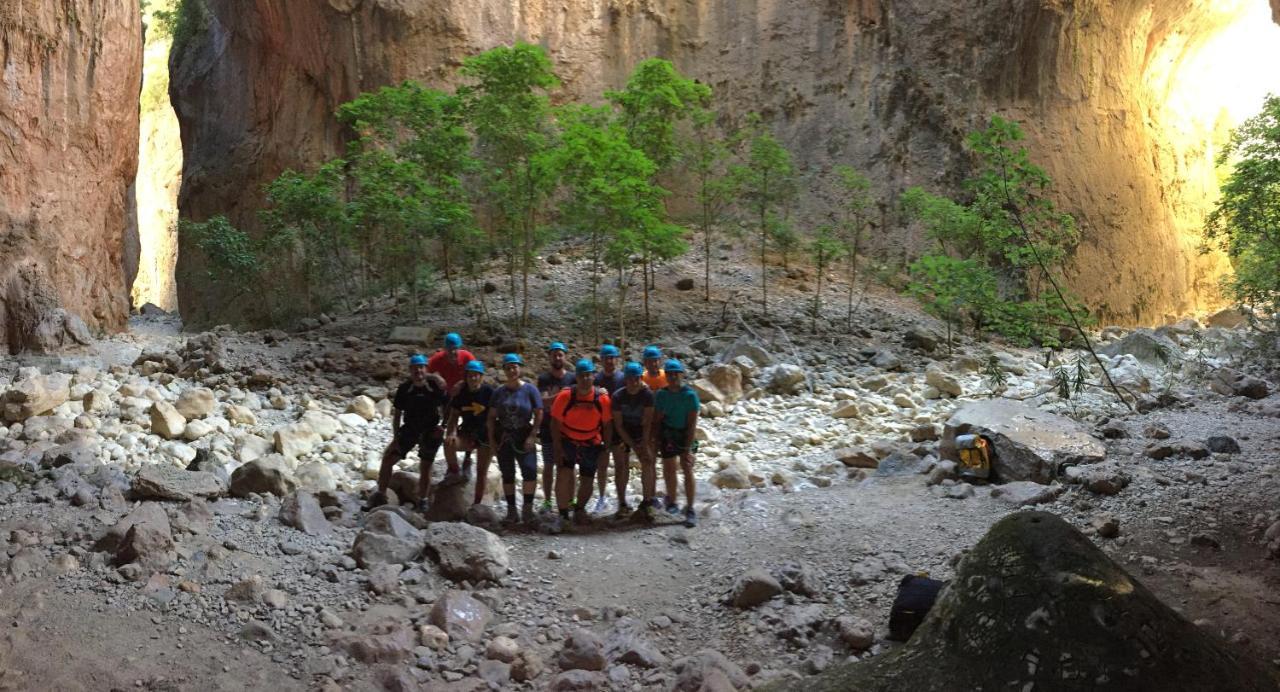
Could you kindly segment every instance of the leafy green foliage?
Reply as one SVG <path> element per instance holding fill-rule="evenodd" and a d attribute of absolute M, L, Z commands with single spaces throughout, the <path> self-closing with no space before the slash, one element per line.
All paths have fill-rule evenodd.
<path fill-rule="evenodd" d="M 846 320 L 846 330 L 853 329 L 854 293 L 857 282 L 858 262 L 863 253 L 866 231 L 870 218 L 873 203 L 870 180 L 862 173 L 847 165 L 837 165 L 834 169 L 839 200 L 833 211 L 833 235 L 843 246 L 842 253 L 847 263 L 848 277 Z"/>
<path fill-rule="evenodd" d="M 710 301 L 712 249 L 713 235 L 725 212 L 736 193 L 734 179 L 728 167 L 731 151 L 728 139 L 717 130 L 715 114 L 711 109 L 699 107 L 690 114 L 691 127 L 688 136 L 683 140 L 684 160 L 688 173 L 692 175 L 698 209 L 698 227 L 703 239 L 704 263 L 704 301 Z"/>
<path fill-rule="evenodd" d="M 545 51 L 537 46 L 517 42 L 513 47 L 498 47 L 464 61 L 459 73 L 470 82 L 458 90 L 469 123 L 475 132 L 477 157 L 485 164 L 481 181 L 495 222 L 494 234 L 505 237 L 504 249 L 508 258 L 508 270 L 514 301 L 516 266 L 520 267 L 523 291 L 519 325 L 522 330 L 527 325 L 529 306 L 528 280 L 533 254 L 541 237 L 538 231 L 540 211 L 556 185 L 548 155 L 556 143 L 548 91 L 560 84 Z"/>
<path fill-rule="evenodd" d="M 175 0 L 169 3 L 159 3 L 152 12 L 155 23 L 155 30 L 159 35 L 172 38 L 171 52 L 182 53 L 190 41 L 206 29 L 211 19 L 211 14 L 205 0 Z"/>
<path fill-rule="evenodd" d="M 1030 162 L 1019 126 L 995 116 L 987 129 L 972 134 L 966 142 L 976 161 L 975 173 L 963 184 L 967 199 L 962 202 L 933 195 L 919 188 L 908 189 L 901 198 L 905 212 L 923 223 L 928 234 L 937 244 L 937 252 L 923 256 L 911 266 L 911 291 L 950 326 L 969 323 L 977 332 L 987 327 L 1021 344 L 1060 345 L 1059 327 L 1071 323 L 1073 309 L 1084 315 L 1080 301 L 1064 293 L 1067 304 L 1045 293 L 1052 284 L 1046 271 L 1056 273 L 1079 239 L 1072 217 L 1057 211 L 1048 196 L 1052 183 L 1044 171 Z"/>
<path fill-rule="evenodd" d="M 812 330 L 817 333 L 817 322 L 821 312 L 822 282 L 826 271 L 833 262 L 838 260 L 845 251 L 845 247 L 834 228 L 828 226 L 824 226 L 819 228 L 813 238 L 809 241 L 807 248 L 815 267 L 817 276 L 812 309 Z"/>
<path fill-rule="evenodd" d="M 1218 166 L 1232 167 L 1221 187 L 1221 197 L 1206 221 L 1206 247 L 1224 250 L 1232 262 L 1236 274 L 1225 283 L 1228 294 L 1239 304 L 1270 315 L 1280 311 L 1280 97 L 1271 94 L 1265 100 L 1262 110 L 1234 130 L 1228 144 L 1219 155 Z"/>
<path fill-rule="evenodd" d="M 731 171 L 739 202 L 746 215 L 757 223 L 761 263 L 762 311 L 768 315 L 768 291 L 767 252 L 770 244 L 771 230 L 779 213 L 796 195 L 796 178 L 789 151 L 770 133 L 756 113 L 748 118 L 747 151 L 742 163 L 733 165 Z"/>
<path fill-rule="evenodd" d="M 205 270 L 208 277 L 216 283 L 225 284 L 241 283 L 248 286 L 244 280 L 257 274 L 260 267 L 257 252 L 248 234 L 237 228 L 223 215 L 217 215 L 203 222 L 180 221 L 180 233 L 192 238 L 206 260 Z"/>

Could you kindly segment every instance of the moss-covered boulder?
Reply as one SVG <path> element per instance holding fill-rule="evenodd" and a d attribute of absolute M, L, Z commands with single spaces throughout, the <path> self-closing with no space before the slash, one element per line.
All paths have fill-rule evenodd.
<path fill-rule="evenodd" d="M 873 691 L 1034 690 L 1214 691 L 1271 691 L 1280 689 L 1280 681 L 1262 665 L 1190 623 L 1159 600 L 1077 530 L 1053 514 L 1022 511 L 999 521 L 960 564 L 956 575 L 922 625 L 905 645 L 870 661 L 833 667 L 819 676 L 777 684 L 773 689 L 805 688 L 805 692 L 845 690 Z"/>

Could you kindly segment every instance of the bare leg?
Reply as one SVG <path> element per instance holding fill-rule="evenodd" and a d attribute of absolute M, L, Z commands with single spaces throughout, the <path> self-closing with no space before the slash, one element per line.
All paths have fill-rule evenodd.
<path fill-rule="evenodd" d="M 686 452 L 681 455 L 681 465 L 683 473 L 686 498 L 686 510 L 693 508 L 695 495 L 696 481 L 694 475 L 694 462 L 693 453 Z"/>
<path fill-rule="evenodd" d="M 574 468 L 570 467 L 569 468 L 561 469 L 556 479 L 557 485 L 555 494 L 557 507 L 562 512 L 570 508 L 570 503 L 575 491 L 575 476 L 573 472 Z"/>
<path fill-rule="evenodd" d="M 657 475 L 656 460 L 650 452 L 646 449 L 641 448 L 636 450 L 641 468 L 642 490 L 643 499 L 653 501 L 656 491 L 656 485 Z"/>
<path fill-rule="evenodd" d="M 675 501 L 677 490 L 677 480 L 676 476 L 677 470 L 677 457 L 666 457 L 662 458 L 663 476 L 667 498 L 672 502 Z"/>
<path fill-rule="evenodd" d="M 603 498 L 607 497 L 607 484 L 610 456 L 611 450 L 605 448 L 600 455 L 597 467 L 596 479 L 600 497 Z"/>
<path fill-rule="evenodd" d="M 487 482 L 487 477 L 492 455 L 491 450 L 487 447 L 478 447 L 475 452 L 477 460 L 477 466 L 474 502 L 477 504 L 481 503 L 484 499 Z"/>
<path fill-rule="evenodd" d="M 614 447 L 613 453 L 615 461 L 615 487 L 617 500 L 620 508 L 627 504 L 627 488 L 629 481 L 629 453 L 625 445 L 619 445 Z"/>

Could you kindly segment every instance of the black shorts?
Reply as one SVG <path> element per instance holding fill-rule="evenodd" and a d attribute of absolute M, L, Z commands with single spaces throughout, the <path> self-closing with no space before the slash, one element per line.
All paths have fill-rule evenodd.
<path fill-rule="evenodd" d="M 576 465 L 579 470 L 579 477 L 593 477 L 597 471 L 599 455 L 604 449 L 603 444 L 578 443 L 566 439 L 562 441 L 563 454 L 560 464 L 560 468 L 571 469 Z"/>
<path fill-rule="evenodd" d="M 699 444 L 697 440 L 686 442 L 688 435 L 688 430 L 663 427 L 660 434 L 659 447 L 659 456 L 664 459 L 680 456 L 684 453 L 697 453 Z"/>
<path fill-rule="evenodd" d="M 528 432 L 521 434 L 505 435 L 499 438 L 496 453 L 499 468 L 504 484 L 514 484 L 518 465 L 522 479 L 527 482 L 537 481 L 537 457 L 536 450 L 525 451 L 524 444 L 528 437 Z"/>
<path fill-rule="evenodd" d="M 487 448 L 489 444 L 487 433 L 483 428 L 467 429 L 463 428 L 459 428 L 456 433 L 458 437 L 473 443 L 476 448 Z"/>
<path fill-rule="evenodd" d="M 424 461 L 433 461 L 436 454 L 442 442 L 437 426 L 428 426 L 425 430 L 413 429 L 403 427 L 397 432 L 396 437 L 398 449 L 398 459 L 403 460 L 417 446 L 420 459 Z"/>
<path fill-rule="evenodd" d="M 627 426 L 624 430 L 630 438 L 642 444 L 644 443 L 643 431 L 643 427 L 634 428 Z M 633 451 L 633 447 L 624 441 L 621 435 L 617 435 L 614 439 L 615 445 L 625 447 L 627 451 Z"/>

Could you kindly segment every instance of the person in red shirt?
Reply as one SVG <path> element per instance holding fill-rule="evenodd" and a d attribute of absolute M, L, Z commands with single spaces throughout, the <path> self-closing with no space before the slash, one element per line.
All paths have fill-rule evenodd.
<path fill-rule="evenodd" d="M 448 391 L 452 391 L 465 377 L 464 369 L 467 363 L 476 359 L 472 353 L 462 348 L 463 343 L 459 333 L 447 333 L 444 338 L 444 346 L 429 358 L 427 366 L 427 371 L 438 375 L 444 379 Z"/>
<path fill-rule="evenodd" d="M 597 389 L 594 384 L 595 366 L 591 359 L 581 359 L 575 366 L 575 387 L 561 390 L 551 405 L 554 458 L 559 469 L 556 486 L 557 503 L 562 519 L 569 519 L 570 503 L 575 494 L 575 479 L 577 483 L 573 521 L 585 524 L 588 520 L 588 505 L 593 489 L 593 481 L 600 454 L 612 446 L 612 415 L 609 395 Z M 574 478 L 573 469 L 578 466 L 578 479 Z"/>

